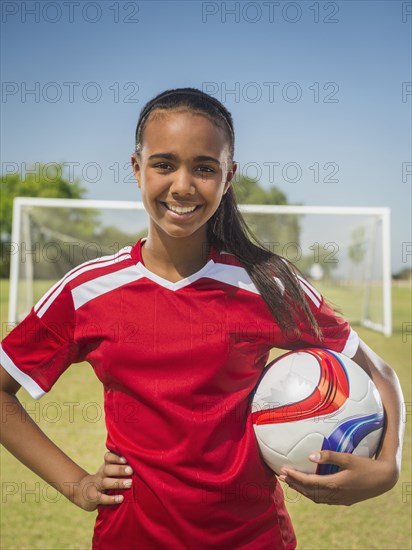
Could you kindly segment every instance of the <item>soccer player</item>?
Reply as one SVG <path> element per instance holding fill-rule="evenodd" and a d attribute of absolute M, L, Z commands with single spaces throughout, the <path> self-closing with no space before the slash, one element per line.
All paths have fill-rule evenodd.
<path fill-rule="evenodd" d="M 402 433 L 401 411 L 402 395 L 395 372 L 361 341 L 345 320 L 335 314 L 315 289 L 301 278 L 287 261 L 252 242 L 236 205 L 232 182 L 237 167 L 234 161 L 234 131 L 231 115 L 220 102 L 198 90 L 185 88 L 163 92 L 142 109 L 136 132 L 136 149 L 132 156 L 133 169 L 149 219 L 148 237 L 112 256 L 90 261 L 72 270 L 37 303 L 29 315 L 2 341 L 2 399 L 10 411 L 2 428 L 3 444 L 22 462 L 84 510 L 98 510 L 93 539 L 93 549 L 294 549 L 297 543 L 278 480 L 260 458 L 250 416 L 250 397 L 273 347 L 291 349 L 319 345 L 348 355 L 367 371 L 380 391 L 386 414 L 386 429 L 377 460 L 324 451 L 311 460 L 339 465 L 340 471 L 332 476 L 307 475 L 286 468 L 279 477 L 312 500 L 347 505 L 381 494 L 394 486 L 399 475 Z M 107 431 L 107 464 L 90 475 L 54 445 L 23 411 L 15 395 L 21 384 L 37 399 L 50 389 L 69 364 L 88 360 L 103 385 Z"/>

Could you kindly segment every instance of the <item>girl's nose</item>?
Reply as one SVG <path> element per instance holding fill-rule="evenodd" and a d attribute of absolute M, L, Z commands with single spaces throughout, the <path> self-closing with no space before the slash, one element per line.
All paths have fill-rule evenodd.
<path fill-rule="evenodd" d="M 189 171 L 185 170 L 180 170 L 175 172 L 173 181 L 171 185 L 170 190 L 172 194 L 185 195 L 193 195 L 195 191 L 195 187 L 194 187 L 192 175 Z"/>

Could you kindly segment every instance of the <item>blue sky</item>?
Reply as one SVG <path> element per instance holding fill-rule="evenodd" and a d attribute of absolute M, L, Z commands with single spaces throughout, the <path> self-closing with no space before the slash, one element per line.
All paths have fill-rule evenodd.
<path fill-rule="evenodd" d="M 290 202 L 312 205 L 385 206 L 392 208 L 392 265 L 394 272 L 411 264 L 411 219 L 411 109 L 412 101 L 411 44 L 412 2 L 384 1 L 298 2 L 106 1 L 68 1 L 58 2 L 2 2 L 2 95 L 1 152 L 3 173 L 17 168 L 23 173 L 32 162 L 66 162 L 73 176 L 83 178 L 88 198 L 133 200 L 139 198 L 128 165 L 138 113 L 145 102 L 157 93 L 171 87 L 191 85 L 206 90 L 225 103 L 234 116 L 236 132 L 236 158 L 249 176 L 259 175 L 263 186 L 275 185 L 285 192 Z M 315 181 L 315 167 L 319 167 L 319 181 Z"/>

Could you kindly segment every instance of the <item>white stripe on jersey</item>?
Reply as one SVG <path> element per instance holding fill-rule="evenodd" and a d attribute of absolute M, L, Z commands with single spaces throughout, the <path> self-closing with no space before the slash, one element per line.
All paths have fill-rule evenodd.
<path fill-rule="evenodd" d="M 234 266 L 222 263 L 215 263 L 215 266 L 211 273 L 207 273 L 207 277 L 217 280 L 256 294 L 260 294 L 260 292 L 252 281 L 246 269 L 241 266 Z M 277 277 L 273 277 L 273 279 L 278 285 L 283 294 L 285 287 L 281 280 Z"/>
<path fill-rule="evenodd" d="M 0 343 L 0 362 L 3 367 L 23 388 L 27 390 L 30 395 L 35 399 L 39 399 L 45 392 L 32 378 L 18 368 L 2 347 Z"/>
<path fill-rule="evenodd" d="M 132 247 L 129 246 L 122 249 L 116 254 L 109 256 L 105 256 L 96 260 L 84 263 L 72 270 L 52 287 L 37 303 L 34 307 L 34 311 L 37 313 L 38 317 L 42 317 L 53 302 L 61 293 L 67 283 L 73 280 L 78 276 L 86 272 L 97 268 L 110 266 L 120 261 L 132 258 L 130 252 Z"/>
<path fill-rule="evenodd" d="M 355 355 L 358 348 L 360 339 L 356 331 L 354 331 L 351 327 L 349 335 L 342 353 L 348 357 L 351 358 Z"/>
<path fill-rule="evenodd" d="M 298 276 L 299 281 L 302 288 L 305 293 L 312 301 L 315 305 L 319 308 L 321 304 L 322 298 L 320 294 L 304 279 L 302 277 Z"/>
<path fill-rule="evenodd" d="M 230 266 L 225 265 L 219 277 L 211 277 L 232 285 L 259 294 L 259 292 L 250 278 L 245 268 L 242 267 Z M 322 297 L 315 288 L 310 285 L 307 281 L 298 275 L 297 275 L 300 285 L 305 293 L 315 305 L 318 309 L 320 306 L 322 301 Z M 285 286 L 281 280 L 277 277 L 273 277 L 275 281 L 279 286 L 283 294 L 285 290 Z M 237 281 L 236 269 L 244 272 L 243 277 L 240 277 Z M 225 273 L 226 268 L 230 268 L 233 270 L 232 273 Z M 221 252 L 221 254 L 229 254 L 225 253 Z M 216 265 L 222 265 L 221 263 Z"/>
<path fill-rule="evenodd" d="M 207 275 L 207 277 L 242 289 L 256 294 L 260 293 L 250 278 L 247 272 L 243 267 L 237 266 L 233 266 L 225 264 L 215 263 L 214 267 Z"/>
<path fill-rule="evenodd" d="M 136 270 L 136 266 L 132 265 L 125 268 L 114 273 L 109 273 L 93 279 L 75 287 L 72 291 L 72 295 L 75 309 L 76 310 L 91 300 L 127 284 L 140 279 L 144 276 Z"/>

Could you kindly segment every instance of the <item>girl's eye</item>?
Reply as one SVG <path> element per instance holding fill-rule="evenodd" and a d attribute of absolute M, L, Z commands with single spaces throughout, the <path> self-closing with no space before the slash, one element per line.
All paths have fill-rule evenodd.
<path fill-rule="evenodd" d="M 169 170 L 171 167 L 172 166 L 166 163 L 157 163 L 154 167 L 159 169 L 162 170 Z"/>
<path fill-rule="evenodd" d="M 198 171 L 209 173 L 213 173 L 216 171 L 208 166 L 200 166 L 197 168 L 197 172 Z"/>

